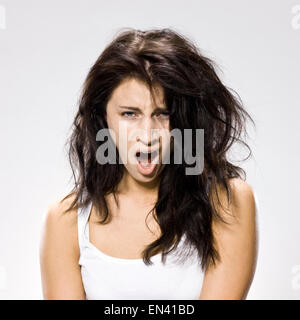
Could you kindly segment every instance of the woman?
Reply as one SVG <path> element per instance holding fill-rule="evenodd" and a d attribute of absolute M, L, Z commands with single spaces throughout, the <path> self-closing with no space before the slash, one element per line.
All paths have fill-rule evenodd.
<path fill-rule="evenodd" d="M 241 141 L 240 136 L 245 127 L 247 117 L 253 121 L 240 102 L 221 82 L 214 69 L 213 62 L 201 54 L 200 50 L 188 39 L 171 29 L 142 31 L 131 29 L 122 32 L 106 47 L 89 72 L 85 82 L 69 143 L 69 157 L 76 185 L 70 194 L 51 205 L 46 216 L 40 251 L 40 258 L 43 293 L 45 299 L 246 299 L 255 272 L 257 252 L 256 215 L 254 191 L 242 176 L 245 170 L 227 161 L 228 150 L 234 142 Z M 171 139 L 171 133 L 175 129 L 184 136 L 186 129 L 192 129 L 192 139 L 183 141 L 182 151 L 184 156 L 202 145 L 204 160 L 199 172 L 188 174 L 187 170 L 193 168 L 183 155 L 175 161 L 175 151 L 180 149 L 179 140 Z M 196 129 L 202 129 L 204 145 L 200 143 L 195 135 Z M 102 133 L 106 128 L 109 132 L 105 139 Z M 154 159 L 147 159 L 151 152 L 155 153 Z"/>

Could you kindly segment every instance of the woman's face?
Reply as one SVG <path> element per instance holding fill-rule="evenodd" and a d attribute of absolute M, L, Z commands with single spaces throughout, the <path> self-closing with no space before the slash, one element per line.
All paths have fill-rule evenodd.
<path fill-rule="evenodd" d="M 106 116 L 108 128 L 113 130 L 115 136 L 112 137 L 117 147 L 123 163 L 129 174 L 138 181 L 143 182 L 148 182 L 156 179 L 163 169 L 169 158 L 169 143 L 170 139 L 169 116 L 167 108 L 163 101 L 163 89 L 159 86 L 155 86 L 155 98 L 156 104 L 152 101 L 150 92 L 146 85 L 138 79 L 132 78 L 128 78 L 121 83 L 113 92 L 111 97 L 107 103 Z M 144 152 L 154 152 L 152 159 L 148 159 L 151 154 L 138 154 L 137 151 Z M 164 163 L 161 162 L 164 158 Z"/>

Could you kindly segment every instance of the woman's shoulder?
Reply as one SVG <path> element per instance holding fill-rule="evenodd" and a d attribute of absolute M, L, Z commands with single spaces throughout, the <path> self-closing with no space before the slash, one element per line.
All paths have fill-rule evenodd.
<path fill-rule="evenodd" d="M 73 247 L 77 252 L 77 207 L 72 208 L 68 210 L 75 199 L 75 195 L 71 195 L 67 197 L 61 197 L 53 201 L 49 204 L 44 218 L 43 229 L 43 236 L 48 235 L 51 240 L 55 242 L 58 241 L 69 242 L 69 245 Z"/>
<path fill-rule="evenodd" d="M 225 218 L 225 215 L 228 219 L 228 216 L 235 217 L 235 219 L 248 219 L 247 215 L 253 216 L 256 212 L 255 207 L 256 202 L 255 199 L 255 193 L 253 187 L 249 183 L 245 181 L 240 178 L 232 178 L 228 180 L 229 184 L 230 192 L 230 199 L 228 200 L 225 188 L 218 186 L 217 190 L 218 196 L 213 197 L 214 203 L 217 208 L 219 213 Z"/>
<path fill-rule="evenodd" d="M 230 180 L 230 185 L 232 189 L 232 198 L 233 204 L 237 207 L 251 207 L 255 206 L 255 193 L 254 189 L 251 184 L 239 178 L 233 178 L 231 179 Z M 250 210 L 250 212 L 254 212 L 254 210 Z"/>
<path fill-rule="evenodd" d="M 84 298 L 84 291 L 82 287 L 81 277 L 78 262 L 80 255 L 77 232 L 77 212 L 76 208 L 67 211 L 75 198 L 73 196 L 66 198 L 60 198 L 50 203 L 44 220 L 40 242 L 40 263 L 44 296 L 48 299 L 80 299 Z"/>
<path fill-rule="evenodd" d="M 246 181 L 236 177 L 237 178 L 233 178 L 229 179 L 229 182 L 232 188 L 237 192 L 249 195 L 254 192 L 253 189 L 253 188 L 250 183 L 246 182 Z"/>
<path fill-rule="evenodd" d="M 76 223 L 77 217 L 77 205 L 76 203 L 75 207 L 70 208 L 75 199 L 75 195 L 73 194 L 69 194 L 66 196 L 57 198 L 48 205 L 47 213 L 46 214 L 48 219 L 52 220 L 58 223 L 59 221 L 61 224 L 68 225 L 72 225 Z"/>

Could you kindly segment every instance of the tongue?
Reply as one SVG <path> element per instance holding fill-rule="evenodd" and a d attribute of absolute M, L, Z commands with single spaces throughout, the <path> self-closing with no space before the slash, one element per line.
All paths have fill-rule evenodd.
<path fill-rule="evenodd" d="M 157 165 L 158 164 L 147 162 L 149 161 L 138 161 L 138 169 L 140 173 L 144 175 L 148 175 L 152 174 L 152 173 L 156 167 Z"/>
<path fill-rule="evenodd" d="M 147 159 L 149 160 L 141 160 L 139 161 L 142 166 L 146 167 L 150 167 L 151 163 L 151 159 Z"/>
<path fill-rule="evenodd" d="M 138 170 L 139 170 L 141 174 L 145 175 L 149 175 L 153 172 L 157 165 L 156 161 L 157 160 L 151 159 L 151 156 L 150 152 L 146 158 L 144 154 L 142 157 L 138 157 Z M 151 164 L 151 160 L 154 162 L 152 163 Z M 156 157 L 154 158 L 156 159 Z M 153 158 L 153 155 L 152 156 Z"/>

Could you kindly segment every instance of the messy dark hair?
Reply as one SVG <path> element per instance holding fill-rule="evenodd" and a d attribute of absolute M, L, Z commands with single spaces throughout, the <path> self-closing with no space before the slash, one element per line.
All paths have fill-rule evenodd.
<path fill-rule="evenodd" d="M 169 28 L 142 31 L 130 28 L 120 32 L 110 44 L 106 47 L 88 72 L 78 104 L 79 108 L 74 120 L 71 134 L 67 142 L 69 158 L 75 182 L 74 188 L 62 201 L 73 194 L 75 197 L 71 205 L 66 211 L 85 206 L 91 201 L 96 208 L 102 224 L 109 223 L 111 218 L 105 196 L 109 194 L 115 194 L 124 172 L 124 165 L 119 162 L 115 163 L 99 164 L 96 159 L 96 151 L 103 142 L 96 141 L 96 134 L 100 129 L 107 128 L 106 115 L 106 106 L 114 89 L 124 80 L 132 77 L 143 81 L 153 95 L 153 86 L 158 84 L 163 88 L 164 98 L 169 113 L 170 129 L 176 128 L 180 130 L 200 128 L 204 129 L 204 168 L 200 175 L 186 175 L 185 170 L 188 166 L 183 159 L 181 164 L 175 164 L 171 155 L 171 163 L 167 165 L 161 173 L 157 202 L 149 213 L 157 212 L 155 218 L 161 229 L 161 237 L 150 244 L 143 252 L 143 260 L 146 265 L 152 265 L 150 258 L 158 252 L 162 252 L 162 256 L 164 263 L 167 254 L 176 248 L 182 236 L 186 235 L 185 243 L 197 250 L 202 270 L 210 263 L 215 264 L 220 257 L 215 245 L 212 227 L 213 219 L 217 218 L 224 223 L 228 223 L 218 211 L 212 196 L 219 200 L 218 192 L 221 188 L 226 191 L 226 199 L 230 202 L 232 193 L 229 181 L 232 178 L 246 179 L 246 173 L 242 168 L 231 163 L 227 158 L 228 151 L 234 142 L 241 142 L 249 151 L 249 157 L 252 153 L 247 143 L 240 139 L 242 131 L 247 134 L 245 126 L 247 118 L 254 122 L 243 106 L 241 99 L 235 91 L 225 86 L 216 73 L 215 63 L 209 58 L 203 55 L 194 43 L 186 37 Z"/>

